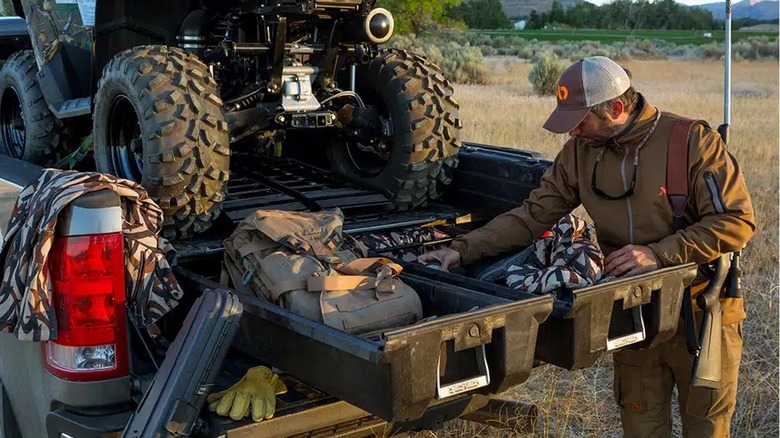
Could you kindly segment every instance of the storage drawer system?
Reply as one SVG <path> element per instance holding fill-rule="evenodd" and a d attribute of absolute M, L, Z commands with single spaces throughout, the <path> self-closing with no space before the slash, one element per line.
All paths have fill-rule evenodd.
<path fill-rule="evenodd" d="M 653 347 L 673 337 L 678 328 L 684 289 L 694 279 L 697 269 L 695 263 L 681 266 L 666 268 L 657 271 L 593 286 L 575 292 L 574 306 L 571 312 L 563 318 L 551 318 L 541 327 L 536 348 L 536 359 L 572 370 L 591 366 L 602 354 L 622 348 L 636 349 Z"/>
<path fill-rule="evenodd" d="M 425 321 L 385 332 L 381 338 L 370 338 L 349 334 L 313 321 L 252 296 L 240 296 L 245 311 L 233 346 L 244 354 L 274 366 L 290 376 L 402 428 L 427 427 L 480 408 L 487 400 L 484 395 L 496 394 L 527 380 L 535 359 L 571 370 L 590 366 L 604 354 L 622 348 L 645 348 L 671 338 L 677 329 L 684 288 L 693 280 L 697 268 L 693 264 L 659 270 L 632 278 L 616 280 L 575 291 L 571 311 L 561 318 L 552 317 L 553 298 L 534 295 L 415 264 L 403 263 L 402 279 L 418 292 L 423 305 Z M 441 224 L 462 224 L 452 237 L 524 200 L 552 162 L 522 151 L 467 144 L 461 152 L 461 163 L 445 200 L 445 212 L 414 211 L 410 217 L 368 215 L 362 223 L 359 218 L 379 208 L 372 194 L 354 190 L 355 206 L 343 195 L 349 190 L 324 177 L 309 175 L 301 181 L 322 181 L 319 191 L 308 193 L 312 186 L 287 180 L 304 171 L 287 169 L 297 163 L 268 163 L 278 167 L 253 176 L 245 188 L 233 187 L 230 208 L 236 208 L 234 220 L 244 216 L 242 209 L 281 208 L 275 204 L 259 206 L 260 201 L 284 199 L 291 210 L 323 208 L 331 193 L 351 219 L 344 231 L 357 234 L 413 226 Z M 222 286 L 185 267 L 176 267 L 176 276 L 189 293 Z M 220 234 L 206 251 L 198 243 L 178 248 L 211 268 L 222 250 Z M 461 221 L 462 212 L 480 212 Z M 286 196 L 270 191 L 257 194 L 268 186 Z"/>
<path fill-rule="evenodd" d="M 370 340 L 332 328 L 251 296 L 240 296 L 245 311 L 233 346 L 243 352 L 269 363 L 295 378 L 393 423 L 419 419 L 432 407 L 442 404 L 461 406 L 460 410 L 449 411 L 452 418 L 481 406 L 469 402 L 474 396 L 499 393 L 526 380 L 532 367 L 538 327 L 552 312 L 551 297 L 526 295 L 515 301 L 470 290 L 410 273 L 402 273 L 402 279 L 417 291 L 422 301 L 425 317 L 437 316 L 427 321 L 385 332 L 382 340 Z M 221 285 L 183 268 L 177 268 L 176 276 L 189 291 L 198 292 Z"/>
<path fill-rule="evenodd" d="M 648 348 L 671 338 L 677 330 L 684 289 L 695 277 L 697 268 L 694 263 L 667 268 L 629 278 L 615 280 L 574 291 L 572 310 L 562 318 L 551 317 L 541 324 L 536 342 L 535 359 L 571 370 L 591 366 L 602 354 L 622 348 Z M 444 283 L 456 285 L 507 299 L 518 299 L 522 297 L 518 291 L 451 273 L 440 271 L 414 264 L 404 264 L 405 271 L 434 278 Z"/>

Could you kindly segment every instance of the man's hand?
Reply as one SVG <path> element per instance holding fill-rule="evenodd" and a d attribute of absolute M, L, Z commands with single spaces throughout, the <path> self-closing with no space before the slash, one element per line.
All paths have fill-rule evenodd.
<path fill-rule="evenodd" d="M 440 270 L 447 271 L 460 266 L 461 260 L 461 256 L 459 252 L 451 248 L 447 247 L 429 253 L 423 254 L 418 257 L 418 262 L 425 264 L 433 262 L 438 262 L 440 265 Z"/>
<path fill-rule="evenodd" d="M 658 268 L 658 263 L 652 251 L 647 246 L 635 245 L 627 245 L 620 249 L 611 253 L 606 257 L 605 262 L 604 275 L 607 276 L 611 275 L 616 277 L 636 275 L 654 270 Z"/>

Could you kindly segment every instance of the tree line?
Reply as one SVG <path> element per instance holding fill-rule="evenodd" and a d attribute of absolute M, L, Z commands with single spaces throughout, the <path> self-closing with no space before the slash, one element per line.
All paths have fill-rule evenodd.
<path fill-rule="evenodd" d="M 645 0 L 615 0 L 600 6 L 583 2 L 566 9 L 557 1 L 554 1 L 549 12 L 538 13 L 534 10 L 527 19 L 526 28 L 531 29 L 556 28 L 631 29 L 706 30 L 722 29 L 722 22 L 713 18 L 711 12 L 700 8 L 686 7 L 677 3 L 673 0 L 660 0 L 652 2 Z"/>
<path fill-rule="evenodd" d="M 557 0 L 552 3 L 551 11 L 541 12 L 533 11 L 526 19 L 526 29 L 562 28 L 597 29 L 659 29 L 682 30 L 712 30 L 723 29 L 724 25 L 723 21 L 714 19 L 711 13 L 704 9 L 687 7 L 679 4 L 672 0 L 615 0 L 600 6 L 585 2 L 580 3 L 566 9 Z M 438 27 L 465 27 L 473 29 L 505 29 L 513 27 L 513 22 L 504 12 L 500 0 L 378 0 L 378 5 L 390 9 L 396 20 L 396 30 L 399 34 L 416 33 Z M 743 19 L 734 21 L 733 25 L 735 30 L 741 27 L 767 22 L 754 20 Z"/>

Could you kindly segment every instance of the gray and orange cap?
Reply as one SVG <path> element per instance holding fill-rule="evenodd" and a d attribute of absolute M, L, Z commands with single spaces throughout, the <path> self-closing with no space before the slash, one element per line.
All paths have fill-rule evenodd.
<path fill-rule="evenodd" d="M 627 91 L 631 85 L 630 77 L 622 67 L 610 59 L 602 56 L 594 56 L 579 60 L 564 71 L 559 80 L 556 96 L 557 100 L 557 106 L 543 126 L 547 130 L 556 133 L 567 133 L 577 127 L 587 115 L 591 107 L 618 97 Z"/>

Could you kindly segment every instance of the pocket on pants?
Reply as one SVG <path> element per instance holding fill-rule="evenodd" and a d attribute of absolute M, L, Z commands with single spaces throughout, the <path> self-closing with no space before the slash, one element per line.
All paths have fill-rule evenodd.
<path fill-rule="evenodd" d="M 614 364 L 615 370 L 614 393 L 615 399 L 621 409 L 631 413 L 646 413 L 648 408 L 645 398 L 644 389 L 642 383 L 642 375 L 643 371 L 641 367 L 615 361 Z"/>
<path fill-rule="evenodd" d="M 688 414 L 698 418 L 707 418 L 715 404 L 716 398 L 719 391 L 714 389 L 697 387 L 690 387 L 689 389 L 687 402 L 685 407 Z"/>

